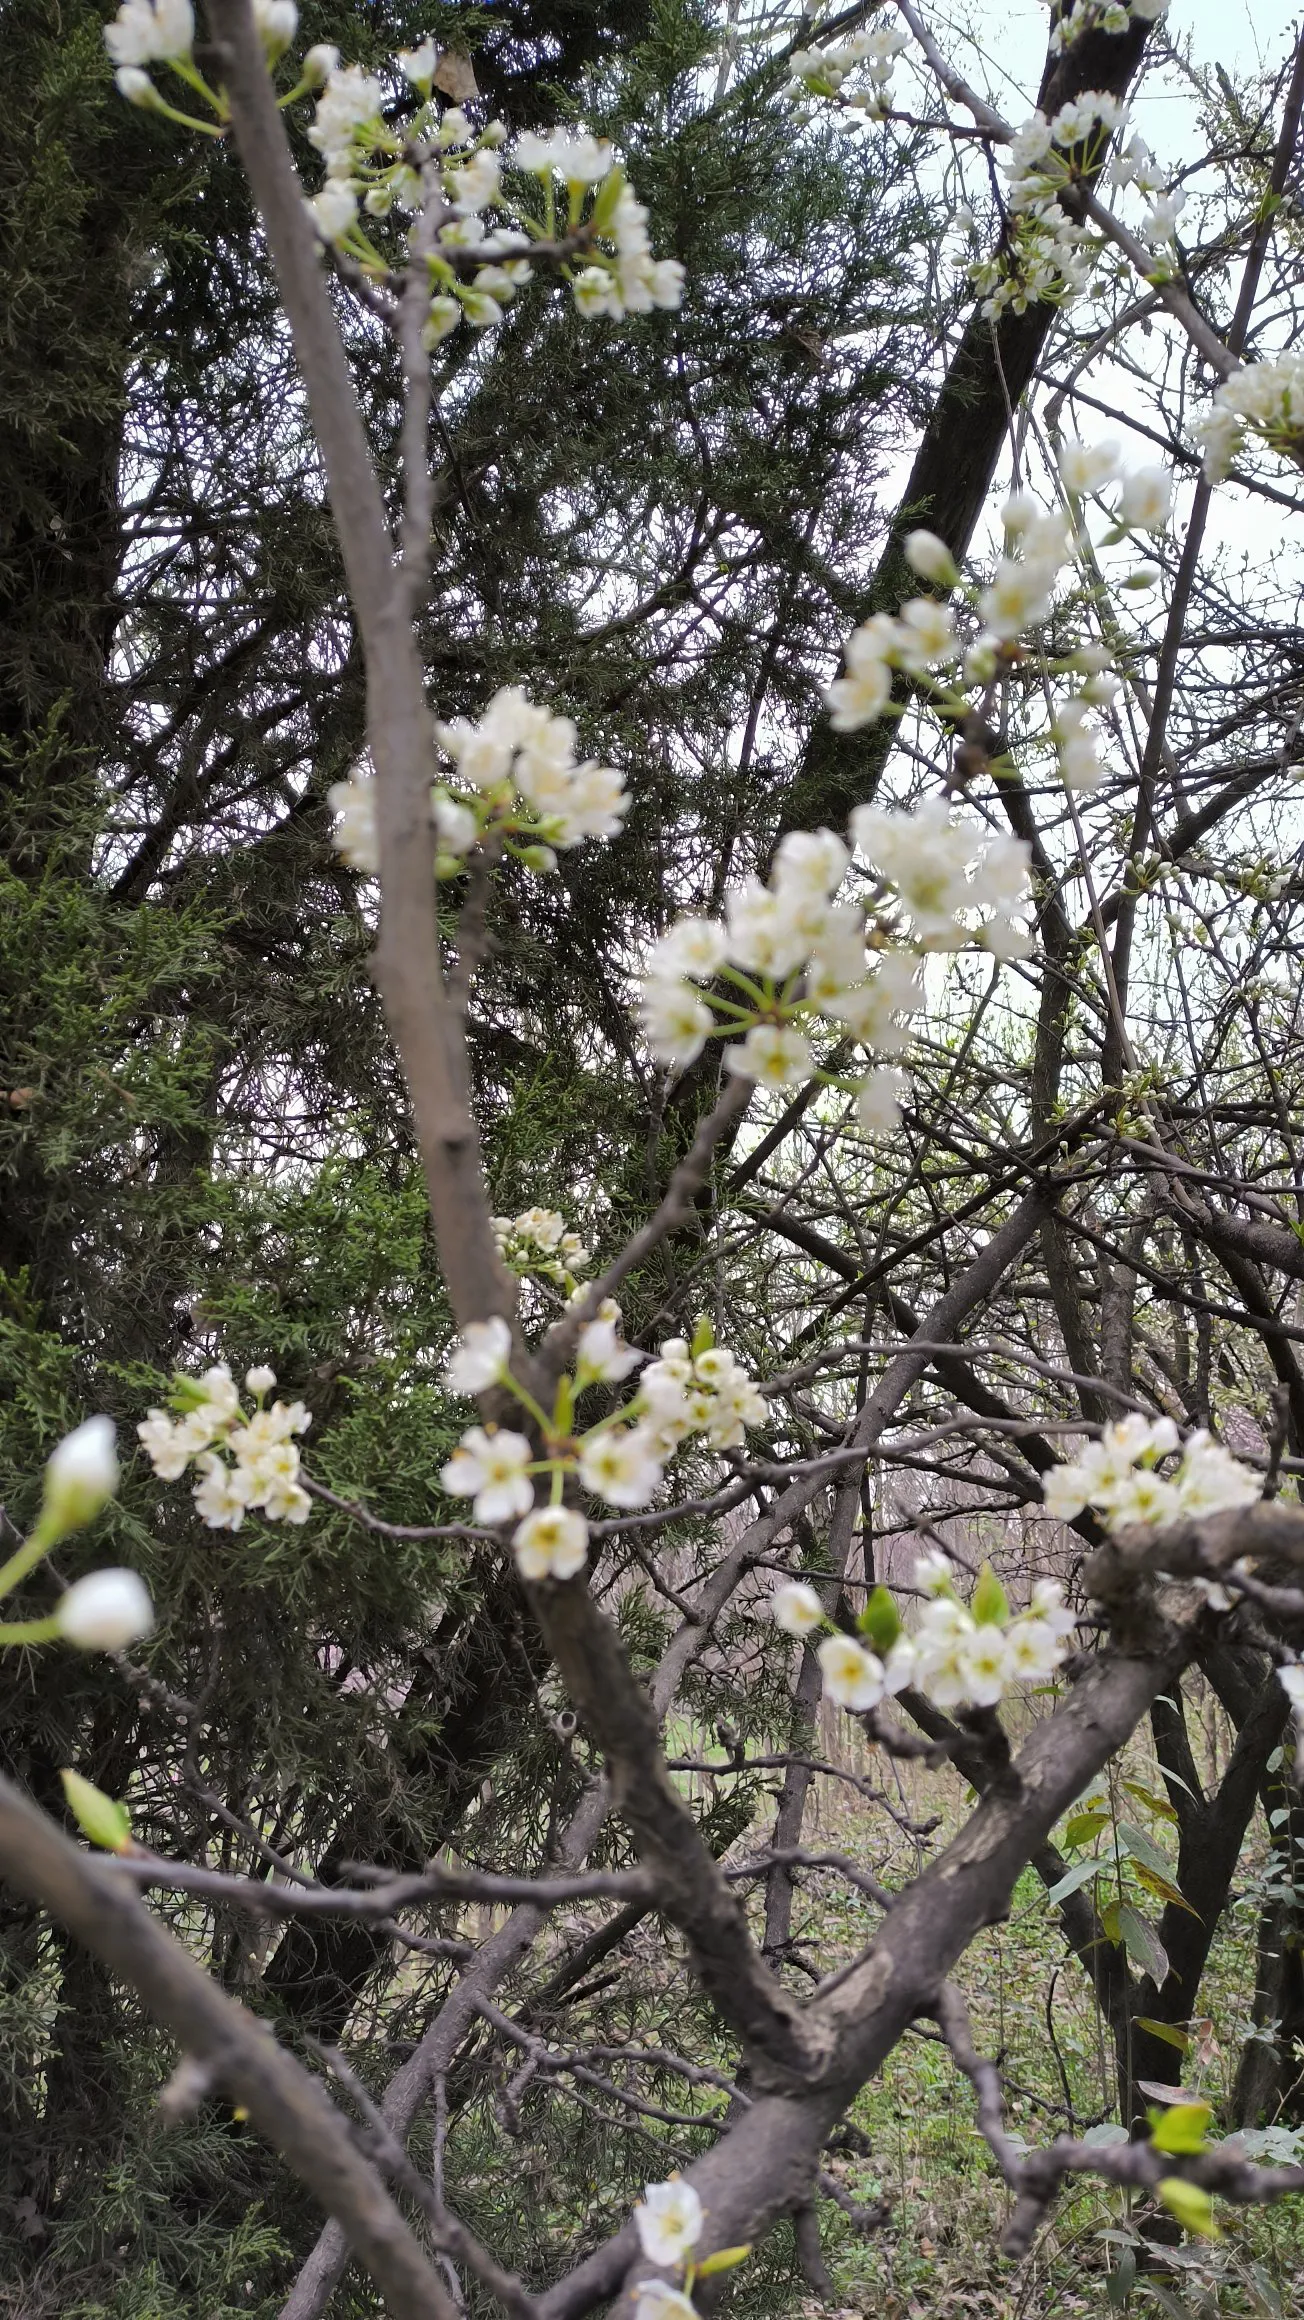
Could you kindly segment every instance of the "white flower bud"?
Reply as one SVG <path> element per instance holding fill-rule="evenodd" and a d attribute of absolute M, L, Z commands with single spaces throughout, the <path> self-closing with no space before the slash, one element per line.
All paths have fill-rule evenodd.
<path fill-rule="evenodd" d="M 295 0 L 253 0 L 255 21 L 269 59 L 274 60 L 284 54 L 295 37 L 298 24 L 298 10 Z"/>
<path fill-rule="evenodd" d="M 939 536 L 928 530 L 918 529 L 908 533 L 904 542 L 904 555 L 911 569 L 920 577 L 939 585 L 950 587 L 958 583 L 959 575 L 950 550 Z"/>
<path fill-rule="evenodd" d="M 57 1537 L 90 1523 L 114 1495 L 118 1485 L 119 1471 L 113 1422 L 106 1416 L 96 1416 L 84 1422 L 60 1443 L 46 1465 L 42 1523 Z"/>
<path fill-rule="evenodd" d="M 312 86 L 323 86 L 339 64 L 340 56 L 338 48 L 328 43 L 318 43 L 309 48 L 302 61 L 302 78 Z"/>
<path fill-rule="evenodd" d="M 137 1573 L 126 1568 L 108 1568 L 91 1572 L 68 1589 L 58 1603 L 54 1615 L 61 1637 L 77 1649 L 117 1651 L 149 1634 L 154 1626 L 153 1606 L 147 1589 Z"/>
<path fill-rule="evenodd" d="M 277 1382 L 276 1374 L 269 1366 L 259 1365 L 248 1370 L 245 1377 L 245 1389 L 255 1397 L 260 1398 L 274 1388 Z"/>
<path fill-rule="evenodd" d="M 129 103 L 144 109 L 157 109 L 160 99 L 149 74 L 143 68 L 133 65 L 122 65 L 115 73 L 115 83 L 120 94 Z"/>

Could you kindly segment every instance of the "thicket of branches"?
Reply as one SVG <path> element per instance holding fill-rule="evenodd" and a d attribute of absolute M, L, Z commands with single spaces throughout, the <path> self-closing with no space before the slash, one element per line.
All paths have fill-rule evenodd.
<path fill-rule="evenodd" d="M 149 1581 L 155 1632 L 111 1657 L 16 1641 L 0 1655 L 0 2219 L 17 2313 L 177 2315 L 658 2310 L 633 2202 L 680 2167 L 706 2214 L 691 2260 L 746 2243 L 743 2266 L 677 2289 L 766 2308 L 828 2287 L 819 2228 L 884 2229 L 829 2170 L 862 2089 L 913 2024 L 944 2038 L 1010 2196 L 1005 2245 L 1026 2254 L 1068 2175 L 1090 2169 L 1204 2231 L 1212 2193 L 1247 2204 L 1297 2193 L 1304 2175 L 1148 2113 L 1207 2011 L 1206 1969 L 1248 1839 L 1269 1847 L 1240 2064 L 1217 2131 L 1304 2123 L 1301 1816 L 1287 1675 L 1304 1645 L 1304 1341 L 1299 979 L 1298 423 L 1241 449 L 1230 484 L 1204 480 L 1197 429 L 1220 379 L 1297 346 L 1301 50 L 1240 89 L 1183 58 L 1181 23 L 1080 7 L 1051 31 L 1040 108 L 1177 86 L 1192 124 L 1174 233 L 1144 242 L 1097 139 L 1064 186 L 1062 216 L 1103 236 L 1087 288 L 987 310 L 968 263 L 1017 264 L 1000 119 L 906 6 L 912 63 L 885 120 L 860 122 L 795 53 L 884 23 L 856 8 L 819 27 L 697 1 L 306 13 L 298 33 L 372 70 L 431 35 L 474 121 L 611 136 L 686 287 L 679 306 L 594 323 L 543 263 L 496 330 L 450 335 L 416 368 L 398 309 L 418 292 L 312 247 L 286 156 L 316 185 L 307 101 L 276 115 L 244 5 L 216 0 L 196 57 L 233 117 L 211 142 L 121 102 L 104 58 L 102 8 L 32 1 L 10 30 L 2 130 L 6 382 L 0 412 L 0 989 L 0 1449 L 6 1554 L 40 1519 L 43 1461 L 87 1412 L 108 1412 L 124 1449 L 174 1373 L 265 1364 L 309 1410 L 310 1519 L 214 1529 L 137 1455 L 91 1536 L 63 1539 L 4 1606 L 19 1621 L 107 1559 Z M 866 1130 L 838 1077 L 769 1091 L 722 1070 L 719 1044 L 667 1072 L 630 1012 L 641 960 L 683 910 L 709 914 L 791 834 L 941 798 L 1028 851 L 1032 943 L 1012 960 L 973 946 L 927 958 L 900 1124 Z M 554 1285 L 503 1273 L 488 1220 L 543 1205 L 579 1231 L 642 1353 L 708 1326 L 765 1390 L 743 1444 L 686 1449 L 650 1510 L 588 1498 L 588 1568 L 541 1581 L 440 1479 L 471 1414 L 444 1367 L 471 1324 L 509 1320 L 537 1458 L 575 1340 Z M 923 525 L 980 578 L 999 556 L 1008 490 L 1058 504 L 1064 445 L 1112 432 L 1176 478 L 1171 522 L 1117 524 L 1080 493 L 1076 562 L 959 712 L 898 664 L 890 713 L 839 732 L 824 702 L 850 632 L 921 594 L 904 542 Z M 833 1628 L 887 1648 L 925 1548 L 1020 1612 L 1039 1578 L 1063 1580 L 1079 1622 L 1052 1678 L 1018 1706 L 936 1704 L 923 1678 L 859 1715 L 873 1770 L 826 1755 L 819 1654 L 769 1617 L 775 1583 L 805 1581 Z M 490 846 L 466 879 L 429 879 L 430 717 L 476 719 L 505 685 L 565 716 L 629 791 L 624 828 L 537 871 Z M 1082 2140 L 1071 2094 L 1032 2152 L 1011 2136 L 951 1974 L 1031 1867 L 1108 2030 L 1120 2137 Z M 1091 1503 L 1051 1522 L 1044 1478 L 1128 1412 L 1214 1434 L 1260 1481 L 1262 1504 L 1132 1528 Z M 366 759 L 376 771 L 380 887 L 332 846 L 330 790 Z M 1068 781 L 1067 656 L 1087 646 L 1123 680 L 1096 693 L 1099 781 Z M 132 1843 L 112 1861 L 75 1848 L 62 1768 L 128 1807 Z M 845 1844 L 821 1849 L 809 1818 L 817 1790 L 854 1795 Z M 826 1933 L 831 1879 L 867 1905 L 861 1952 Z M 493 1384 L 481 1414 L 502 1429 L 525 1421 Z M 391 70 L 387 118 L 416 109 Z"/>

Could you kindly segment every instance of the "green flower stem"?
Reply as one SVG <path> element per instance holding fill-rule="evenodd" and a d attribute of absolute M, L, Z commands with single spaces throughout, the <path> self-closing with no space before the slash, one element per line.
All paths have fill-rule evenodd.
<path fill-rule="evenodd" d="M 0 1623 L 0 1645 L 47 1642 L 57 1640 L 60 1633 L 57 1620 L 52 1616 L 23 1622 Z"/>
<path fill-rule="evenodd" d="M 29 1537 L 0 1568 L 0 1600 L 7 1596 L 44 1558 L 58 1541 L 60 1533 L 44 1514 Z"/>

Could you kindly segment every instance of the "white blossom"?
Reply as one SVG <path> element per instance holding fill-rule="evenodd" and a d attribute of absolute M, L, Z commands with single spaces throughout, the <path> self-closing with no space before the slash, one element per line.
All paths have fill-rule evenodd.
<path fill-rule="evenodd" d="M 346 781 L 333 783 L 327 791 L 327 802 L 338 819 L 332 837 L 335 847 L 350 867 L 364 874 L 376 874 L 379 870 L 379 849 L 375 815 L 374 782 L 362 767 L 354 767 Z"/>
<path fill-rule="evenodd" d="M 1119 453 L 1117 444 L 1111 440 L 1088 446 L 1074 439 L 1062 444 L 1057 455 L 1057 463 L 1062 483 L 1071 497 L 1078 498 L 1097 493 L 1118 478 Z"/>
<path fill-rule="evenodd" d="M 884 1696 L 885 1688 L 883 1664 L 876 1654 L 844 1634 L 834 1634 L 825 1639 L 816 1649 L 826 1692 L 837 1704 L 855 1712 L 864 1712 L 878 1705 Z"/>
<path fill-rule="evenodd" d="M 190 56 L 194 35 L 194 18 L 190 0 L 123 0 L 115 18 L 104 28 L 104 41 L 111 60 L 118 66 L 139 67 L 155 61 L 169 61 Z"/>
<path fill-rule="evenodd" d="M 476 1427 L 469 1429 L 441 1471 L 441 1484 L 451 1495 L 472 1497 L 475 1520 L 491 1526 L 528 1513 L 533 1504 L 533 1486 L 527 1470 L 533 1458 L 529 1439 L 509 1429 L 491 1429 Z"/>
<path fill-rule="evenodd" d="M 1136 471 L 1124 479 L 1120 495 L 1118 512 L 1120 522 L 1132 528 L 1160 531 L 1167 525 L 1171 508 L 1172 480 L 1168 470 L 1156 467 L 1148 467 Z"/>
<path fill-rule="evenodd" d="M 686 2294 L 660 2279 L 653 2278 L 639 2281 L 635 2287 L 635 2309 L 634 2320 L 700 2320 L 696 2308 Z"/>
<path fill-rule="evenodd" d="M 428 37 L 413 50 L 398 50 L 396 57 L 397 68 L 409 82 L 425 91 L 429 90 L 438 59 L 437 45 L 432 38 Z"/>
<path fill-rule="evenodd" d="M 588 1526 L 581 1514 L 561 1505 L 535 1508 L 515 1529 L 512 1542 L 516 1563 L 523 1576 L 534 1581 L 550 1578 L 561 1580 L 575 1576 L 583 1567 L 587 1556 Z"/>
<path fill-rule="evenodd" d="M 858 1089 L 856 1097 L 856 1115 L 859 1126 L 867 1135 L 878 1136 L 892 1133 L 900 1126 L 902 1103 L 908 1092 L 909 1083 L 905 1073 L 893 1066 L 879 1065 L 872 1071 Z"/>
<path fill-rule="evenodd" d="M 611 1505 L 627 1509 L 645 1506 L 655 1494 L 662 1477 L 662 1461 L 653 1432 L 644 1426 L 605 1428 L 587 1437 L 580 1445 L 579 1476 L 585 1488 Z"/>
<path fill-rule="evenodd" d="M 324 240 L 334 242 L 340 239 L 354 223 L 357 213 L 357 197 L 350 184 L 341 179 L 331 178 L 320 191 L 308 201 L 307 206 L 315 226 Z M 342 811 L 347 810 L 349 784 L 334 784 L 330 793 L 330 802 Z M 342 851 L 346 850 L 341 835 L 337 833 L 335 841 Z M 346 793 L 343 808 L 337 802 L 337 793 Z"/>
<path fill-rule="evenodd" d="M 677 2267 L 685 2261 L 699 2241 L 706 2218 L 694 2187 L 674 2174 L 668 2183 L 645 2184 L 642 2198 L 634 2210 L 634 2224 L 641 2248 L 649 2263 Z"/>
<path fill-rule="evenodd" d="M 824 1620 L 823 1606 L 814 1587 L 805 1582 L 795 1581 L 781 1584 L 774 1592 L 770 1600 L 770 1611 L 775 1624 L 790 1635 L 804 1637 L 822 1625 Z"/>
<path fill-rule="evenodd" d="M 620 1382 L 642 1361 L 642 1355 L 624 1342 L 615 1322 L 597 1317 L 580 1332 L 577 1350 L 576 1382 L 578 1387 L 593 1382 Z"/>
<path fill-rule="evenodd" d="M 642 984 L 638 1008 L 640 1025 L 655 1058 L 673 1069 L 685 1069 L 701 1051 L 715 1021 L 709 1009 L 692 985 L 651 977 Z"/>
<path fill-rule="evenodd" d="M 754 1079 L 762 1085 L 778 1088 L 800 1085 L 811 1075 L 812 1059 L 809 1041 L 797 1030 L 789 1026 L 762 1023 L 753 1026 L 740 1044 L 733 1044 L 725 1051 L 724 1064 L 727 1071 Z"/>
<path fill-rule="evenodd" d="M 444 1371 L 444 1382 L 450 1393 L 477 1394 L 496 1383 L 506 1368 L 511 1354 L 511 1331 L 508 1323 L 499 1316 L 469 1324 L 447 1359 Z"/>

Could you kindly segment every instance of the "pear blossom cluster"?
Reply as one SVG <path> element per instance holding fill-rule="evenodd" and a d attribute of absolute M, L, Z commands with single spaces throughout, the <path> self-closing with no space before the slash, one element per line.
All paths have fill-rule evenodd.
<path fill-rule="evenodd" d="M 687 915 L 676 921 L 645 958 L 637 1005 L 642 1030 L 657 1060 L 684 1069 L 713 1037 L 726 1038 L 725 1069 L 771 1088 L 790 1089 L 815 1078 L 855 1091 L 862 1127 L 875 1134 L 896 1124 L 904 1079 L 882 1063 L 863 1081 L 847 1082 L 818 1068 L 811 1035 L 829 1025 L 880 1057 L 901 1055 L 908 1043 L 910 1019 L 923 1005 L 917 953 L 924 949 L 957 949 L 972 936 L 1004 958 L 1028 947 L 1018 920 L 1028 907 L 1027 849 L 970 821 L 955 822 L 943 801 L 933 801 L 908 814 L 861 807 L 851 817 L 851 839 L 874 875 L 884 904 L 867 912 L 865 901 L 838 899 L 852 860 L 847 846 L 831 831 L 789 833 L 782 841 L 768 882 L 751 877 L 727 896 L 721 919 Z"/>
<path fill-rule="evenodd" d="M 1049 118 L 1038 109 L 1014 134 L 1004 163 L 1010 229 L 1005 248 L 970 266 L 970 277 L 988 315 L 995 318 L 1008 309 L 1019 314 L 1035 303 L 1065 303 L 1088 289 L 1100 250 L 1099 238 L 1088 228 L 1072 222 L 1060 204 L 1059 194 L 1078 177 L 1096 169 L 1106 144 L 1127 118 L 1127 106 L 1107 92 L 1087 91 Z"/>
<path fill-rule="evenodd" d="M 893 92 L 891 82 L 895 60 L 908 45 L 907 35 L 899 26 L 877 23 L 836 41 L 793 51 L 789 63 L 792 76 L 788 94 L 835 98 L 850 110 L 861 111 L 870 118 L 881 117 L 891 105 Z"/>
<path fill-rule="evenodd" d="M 437 51 L 428 41 L 418 50 L 399 54 L 398 68 L 425 99 L 420 113 L 395 131 L 382 118 L 382 84 L 327 52 L 332 61 L 308 136 L 326 161 L 326 184 L 308 203 L 322 237 L 345 247 L 363 264 L 381 264 L 360 223 L 359 206 L 372 217 L 416 209 L 422 195 L 416 161 L 436 154 L 449 217 L 438 229 L 429 262 L 432 294 L 423 337 L 432 349 L 464 321 L 475 329 L 493 329 L 534 271 L 528 256 L 533 241 L 572 235 L 581 264 L 562 263 L 580 313 L 614 318 L 681 304 L 684 274 L 677 260 L 657 260 L 652 253 L 646 209 L 629 186 L 612 146 L 580 129 L 521 134 L 508 152 L 509 131 L 499 119 L 476 131 L 461 107 L 434 108 L 431 89 Z M 542 217 L 523 188 L 519 199 L 504 185 L 504 167 L 518 180 L 538 180 Z"/>
<path fill-rule="evenodd" d="M 1215 390 L 1209 411 L 1193 430 L 1204 454 L 1204 473 L 1210 481 L 1226 480 L 1234 460 L 1252 436 L 1269 449 L 1298 463 L 1304 460 L 1304 354 L 1292 350 L 1276 358 L 1241 366 Z"/>
<path fill-rule="evenodd" d="M 1172 1419 L 1134 1413 L 1104 1428 L 1098 1440 L 1090 1441 L 1076 1460 L 1055 1465 L 1043 1479 L 1043 1495 L 1047 1513 L 1059 1521 L 1071 1521 L 1089 1507 L 1112 1533 L 1135 1524 L 1156 1529 L 1183 1519 L 1195 1519 L 1254 1503 L 1261 1497 L 1262 1481 L 1201 1428 L 1183 1439 Z M 1157 1470 L 1169 1458 L 1176 1462 L 1165 1476 Z"/>
<path fill-rule="evenodd" d="M 115 16 L 105 27 L 104 38 L 120 95 L 135 106 L 160 113 L 184 125 L 214 136 L 222 131 L 214 124 L 180 111 L 166 100 L 147 67 L 163 63 L 224 123 L 228 114 L 224 98 L 209 87 L 193 60 L 194 18 L 191 0 L 123 0 Z M 269 65 L 275 65 L 294 41 L 298 25 L 297 0 L 253 0 L 253 15 Z M 301 94 L 310 83 L 305 77 L 292 94 Z"/>
<path fill-rule="evenodd" d="M 761 1391 L 734 1354 L 714 1344 L 709 1325 L 700 1321 L 695 1339 L 668 1338 L 653 1361 L 624 1342 L 618 1305 L 608 1299 L 579 1332 L 573 1372 L 561 1381 L 552 1416 L 542 1411 L 512 1373 L 512 1332 L 501 1317 L 469 1324 L 449 1355 L 443 1379 L 451 1393 L 473 1395 L 500 1388 L 517 1397 L 537 1424 L 538 1447 L 521 1431 L 488 1423 L 468 1429 L 442 1471 L 441 1482 L 450 1495 L 470 1498 L 475 1521 L 491 1526 L 515 1522 L 512 1541 L 518 1567 L 531 1579 L 571 1577 L 583 1566 L 589 1527 L 583 1515 L 562 1501 L 569 1484 L 621 1510 L 645 1508 L 657 1494 L 668 1462 L 695 1435 L 716 1451 L 742 1446 L 747 1428 L 761 1423 L 767 1411 Z M 574 1431 L 574 1404 L 594 1384 L 620 1385 L 636 1367 L 643 1371 L 632 1399 L 585 1431 Z M 536 1505 L 535 1490 L 541 1480 L 551 1493 L 549 1504 Z"/>
<path fill-rule="evenodd" d="M 337 47 L 321 42 L 305 52 L 296 82 L 277 99 L 282 107 L 316 93 L 307 138 L 324 163 L 324 182 L 305 204 L 317 234 L 379 280 L 389 278 L 390 266 L 372 238 L 371 222 L 414 213 L 423 203 L 434 167 L 446 210 L 427 258 L 431 292 L 422 337 L 431 350 L 463 324 L 482 331 L 498 326 L 516 295 L 533 278 L 532 245 L 547 242 L 582 315 L 615 318 L 681 305 L 685 273 L 679 262 L 653 256 L 646 207 L 638 200 L 611 145 L 579 129 L 520 134 L 511 148 L 508 126 L 494 118 L 477 130 L 461 107 L 441 104 L 433 90 L 439 50 L 428 38 L 415 49 L 398 52 L 394 70 L 420 100 L 394 120 L 385 118 L 390 96 L 382 77 L 341 60 Z M 208 86 L 193 60 L 194 21 L 191 0 L 124 0 L 104 37 L 123 97 L 209 135 L 222 135 L 229 114 L 224 95 Z M 299 22 L 296 0 L 253 0 L 268 65 L 275 66 L 293 43 Z M 199 98 L 215 121 L 180 112 L 164 98 L 146 67 L 165 63 Z"/>
<path fill-rule="evenodd" d="M 995 1706 L 1014 1683 L 1048 1681 L 1062 1663 L 1077 1619 L 1066 1607 L 1059 1581 L 1038 1580 L 1026 1609 L 1012 1611 L 1003 1588 L 988 1567 L 983 1570 L 968 1607 L 957 1597 L 947 1556 L 931 1549 L 917 1560 L 913 1580 L 924 1601 L 915 1632 L 907 1633 L 888 1591 L 877 1588 L 859 1625 L 866 1642 L 832 1628 L 817 1591 L 808 1581 L 781 1584 L 771 1599 L 771 1617 L 785 1632 L 807 1639 L 823 1628 L 831 1629 L 815 1649 L 827 1695 L 853 1713 L 866 1713 L 910 1685 L 944 1711 Z"/>
<path fill-rule="evenodd" d="M 1049 46 L 1052 54 L 1061 53 L 1071 47 L 1087 32 L 1097 30 L 1113 36 L 1124 34 L 1132 22 L 1154 23 L 1166 15 L 1171 0 L 1130 0 L 1130 5 L 1123 5 L 1121 0 L 1074 0 L 1074 4 L 1057 17 L 1050 31 Z"/>
<path fill-rule="evenodd" d="M 431 816 L 436 875 L 449 878 L 461 871 L 470 852 L 488 836 L 531 870 L 546 871 L 555 867 L 555 849 L 569 850 L 591 837 L 614 837 L 630 804 L 618 771 L 576 756 L 576 730 L 572 721 L 531 702 L 520 687 L 499 688 L 478 720 L 459 719 L 436 722 L 436 737 L 456 769 L 448 778 L 431 786 Z M 332 842 L 349 866 L 364 875 L 375 875 L 379 868 L 374 779 L 364 766 L 355 766 L 346 780 L 333 784 L 326 794 L 336 820 Z"/>
<path fill-rule="evenodd" d="M 164 1481 L 179 1480 L 193 1462 L 196 1476 L 192 1495 L 200 1519 L 210 1527 L 238 1531 L 247 1511 L 255 1508 L 268 1520 L 303 1524 L 311 1511 L 311 1500 L 300 1479 L 300 1452 L 294 1437 L 306 1432 L 312 1420 L 303 1402 L 267 1401 L 276 1383 L 275 1373 L 263 1364 L 247 1371 L 243 1386 L 255 1405 L 247 1412 L 227 1363 L 210 1366 L 199 1378 L 174 1378 L 170 1404 L 175 1416 L 153 1407 L 135 1429 L 156 1474 Z"/>
<path fill-rule="evenodd" d="M 514 1217 L 492 1216 L 491 1225 L 500 1258 L 508 1270 L 521 1277 L 532 1275 L 543 1278 L 570 1295 L 576 1291 L 577 1277 L 587 1269 L 592 1257 L 578 1234 L 568 1230 L 560 1212 L 535 1206 Z"/>

